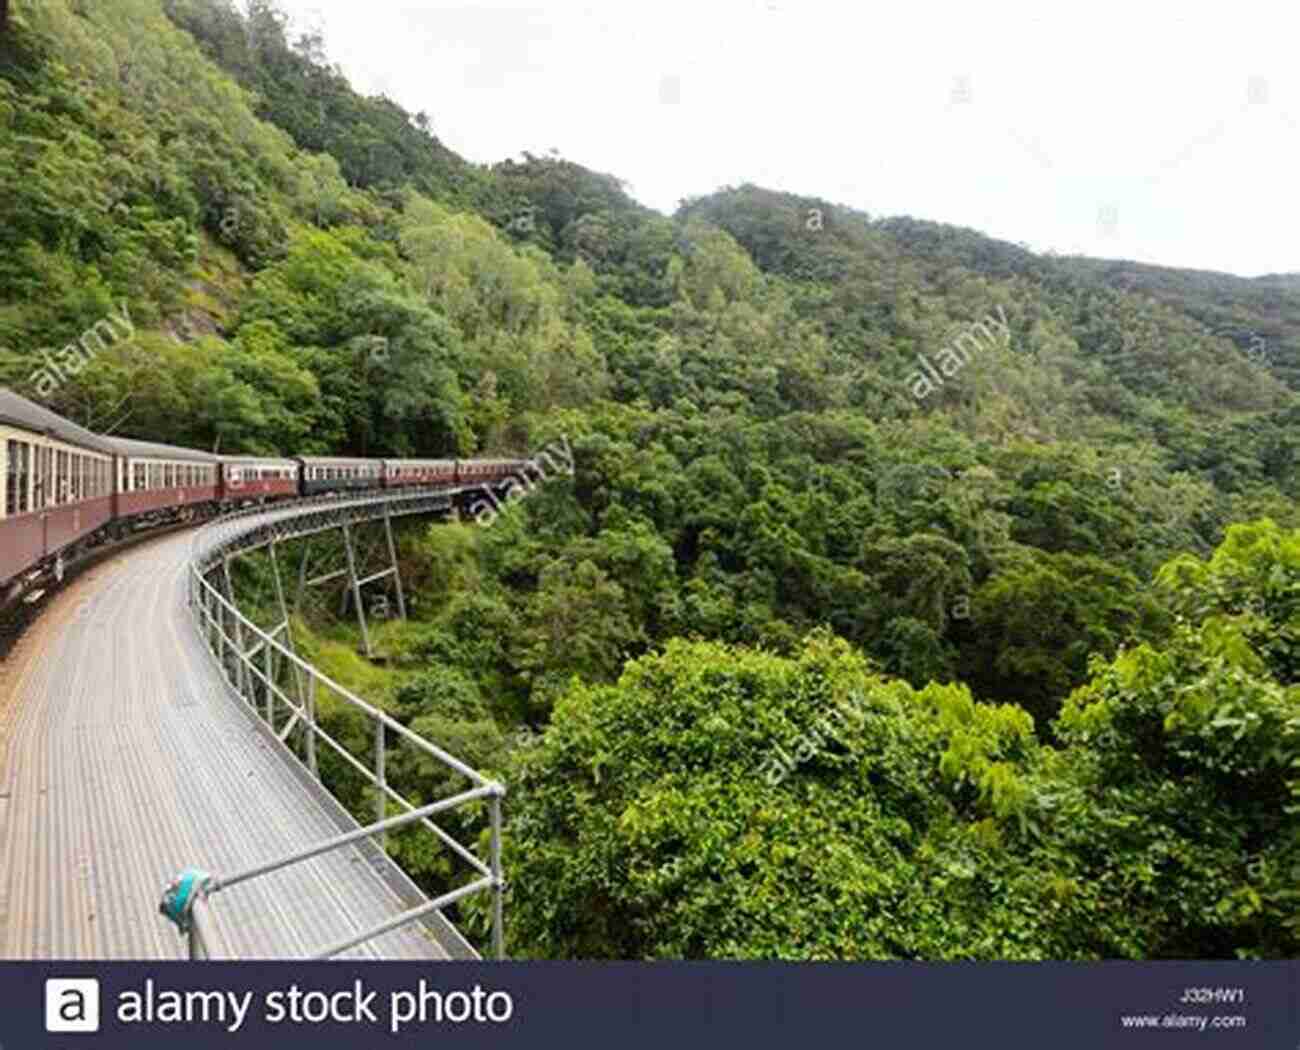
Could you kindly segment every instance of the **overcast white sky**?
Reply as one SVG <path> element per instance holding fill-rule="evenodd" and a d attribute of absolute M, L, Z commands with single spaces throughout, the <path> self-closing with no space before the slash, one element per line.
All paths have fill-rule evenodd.
<path fill-rule="evenodd" d="M 330 54 L 364 93 L 386 93 L 410 111 L 426 110 L 443 142 L 472 161 L 485 162 L 556 148 L 565 157 L 625 179 L 634 198 L 670 214 L 679 199 L 745 181 L 849 204 L 874 216 L 902 214 L 967 226 L 1035 248 L 1253 275 L 1300 271 L 1300 63 L 1296 61 L 1300 7 L 1291 0 L 1194 6 L 1197 0 L 1092 0 L 1069 4 L 905 2 L 881 7 L 856 0 L 666 0 L 652 4 L 503 0 L 460 4 L 431 0 L 281 0 L 296 19 L 323 26 Z"/>

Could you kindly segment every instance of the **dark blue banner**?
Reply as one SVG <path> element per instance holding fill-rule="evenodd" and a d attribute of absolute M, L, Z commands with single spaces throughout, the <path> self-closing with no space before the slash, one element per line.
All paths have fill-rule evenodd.
<path fill-rule="evenodd" d="M 420 964 L 285 963 L 107 964 L 0 963 L 0 1050 L 100 1048 L 367 1048 L 377 1046 L 549 1047 L 675 1050 L 703 1046 L 800 1047 L 816 1042 L 835 1047 L 995 1046 L 999 1049 L 1217 1047 L 1300 1050 L 1300 963 L 905 964 L 598 964 L 594 963 Z"/>

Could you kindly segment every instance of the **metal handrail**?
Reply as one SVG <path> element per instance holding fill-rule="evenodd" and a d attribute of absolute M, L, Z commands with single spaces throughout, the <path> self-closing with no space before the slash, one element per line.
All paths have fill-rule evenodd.
<path fill-rule="evenodd" d="M 504 958 L 503 915 L 504 878 L 501 861 L 501 803 L 505 789 L 334 681 L 251 621 L 205 577 L 239 536 L 231 537 L 208 551 L 199 550 L 200 537 L 241 518 L 288 510 L 287 521 L 322 505 L 417 501 L 433 495 L 451 495 L 467 487 L 376 493 L 360 498 L 335 494 L 242 510 L 217 518 L 195 536 L 189 568 L 188 603 L 196 626 L 227 681 L 244 700 L 244 682 L 248 682 L 248 701 L 255 703 L 256 681 L 264 686 L 267 719 L 274 730 L 275 699 L 293 713 L 286 732 L 300 722 L 312 742 L 319 736 L 361 773 L 384 799 L 393 799 L 409 811 L 234 875 L 208 880 L 196 898 L 189 930 L 191 958 L 229 957 L 229 950 L 207 899 L 216 892 L 418 821 L 483 877 L 325 949 L 318 957 L 328 957 L 418 920 L 470 894 L 490 890 L 492 894 L 492 950 L 495 958 Z M 385 774 L 385 733 L 392 733 L 469 780 L 474 787 L 450 798 L 417 807 L 389 786 Z M 375 720 L 375 771 L 371 771 L 316 723 L 314 698 L 320 685 Z M 486 798 L 491 820 L 491 857 L 487 863 L 432 821 L 432 815 Z M 277 685 L 271 657 L 294 668 L 305 694 L 297 703 Z M 236 659 L 233 676 L 226 660 L 232 652 Z M 255 642 L 245 649 L 244 637 Z M 264 667 L 255 666 L 259 655 Z"/>

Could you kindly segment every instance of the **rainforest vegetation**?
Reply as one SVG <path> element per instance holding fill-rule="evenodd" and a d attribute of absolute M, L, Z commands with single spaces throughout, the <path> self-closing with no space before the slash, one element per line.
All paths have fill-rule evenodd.
<path fill-rule="evenodd" d="M 88 426 L 114 418 L 122 434 L 225 452 L 459 456 L 528 453 L 563 440 L 574 462 L 496 520 L 408 525 L 399 542 L 413 615 L 380 623 L 375 661 L 358 656 L 356 629 L 334 609 L 304 609 L 294 627 L 302 648 L 326 670 L 441 746 L 507 783 L 508 950 L 519 957 L 1038 959 L 1300 956 L 1300 276 L 1241 277 L 1041 254 L 967 230 L 741 185 L 685 200 L 671 217 L 638 205 L 616 178 L 555 155 L 470 164 L 438 141 L 435 116 L 355 93 L 314 34 L 293 34 L 271 0 L 13 0 L 0 41 L 0 382 Z M 49 391 L 36 389 L 44 353 L 70 343 L 123 303 L 137 332 Z M 404 866 L 432 888 L 453 875 L 447 851 L 411 832 L 390 841 Z M 411 797 L 437 799 L 458 783 L 411 756 L 395 759 L 388 777 Z M 373 804 L 337 760 L 325 775 L 360 815 Z M 364 755 L 365 727 L 324 698 L 325 717 Z M 254 605 L 267 594 L 256 564 L 241 580 Z M 472 838 L 481 813 L 448 822 Z"/>

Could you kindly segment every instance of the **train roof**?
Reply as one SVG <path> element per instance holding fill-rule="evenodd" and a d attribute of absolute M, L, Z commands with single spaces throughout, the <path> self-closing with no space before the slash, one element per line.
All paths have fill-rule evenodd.
<path fill-rule="evenodd" d="M 108 440 L 5 388 L 0 388 L 0 422 L 39 434 L 47 434 L 67 443 L 106 453 L 113 452 Z"/>
<path fill-rule="evenodd" d="M 297 466 L 297 460 L 291 457 L 275 455 L 260 456 L 252 455 L 238 455 L 234 456 L 222 455 L 217 458 L 223 463 L 246 464 L 261 464 L 290 465 Z"/>
<path fill-rule="evenodd" d="M 191 449 L 113 436 L 103 439 L 113 451 L 128 458 L 137 459 L 149 459 L 180 460 L 210 464 L 219 463 L 219 457 L 213 454 Z"/>
<path fill-rule="evenodd" d="M 294 456 L 295 461 L 314 466 L 382 466 L 384 461 L 380 459 L 366 458 L 315 456 Z"/>

